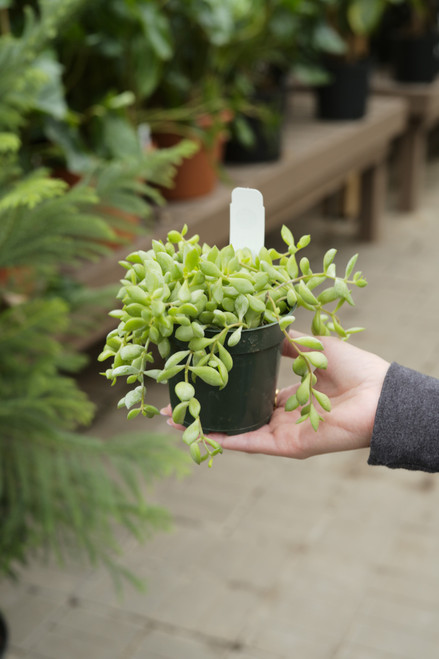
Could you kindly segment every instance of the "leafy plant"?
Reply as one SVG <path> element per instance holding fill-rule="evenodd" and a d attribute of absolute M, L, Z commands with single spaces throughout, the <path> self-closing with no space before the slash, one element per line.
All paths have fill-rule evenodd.
<path fill-rule="evenodd" d="M 194 381 L 197 377 L 213 387 L 226 388 L 233 360 L 227 348 L 240 342 L 242 330 L 277 322 L 285 336 L 296 348 L 298 356 L 293 363 L 293 370 L 302 380 L 297 392 L 285 404 L 288 411 L 301 407 L 300 422 L 309 421 L 316 431 L 322 418 L 320 410 L 330 411 L 330 401 L 317 387 L 316 369 L 326 368 L 327 362 L 321 341 L 315 336 L 334 332 L 344 340 L 362 328 L 344 329 L 337 314 L 345 303 L 354 304 L 350 288 L 366 286 L 366 281 L 360 271 L 354 271 L 358 254 L 350 259 L 342 276 L 337 275 L 334 260 L 337 250 L 331 249 L 324 254 L 322 271 L 313 272 L 307 257 L 299 257 L 299 252 L 309 244 L 310 236 L 305 235 L 296 243 L 290 230 L 284 225 L 281 234 L 287 248 L 283 254 L 263 247 L 255 258 L 247 249 L 235 251 L 231 244 L 221 249 L 199 244 L 199 236 L 186 239 L 187 225 L 180 231 L 170 231 L 166 243 L 153 240 L 151 250 L 133 252 L 120 264 L 127 270 L 118 295 L 124 306 L 109 314 L 120 321 L 118 327 L 109 333 L 100 361 L 112 358 L 112 365 L 104 374 L 112 382 L 124 377 L 133 388 L 120 402 L 118 406 L 127 408 L 129 420 L 140 414 L 151 418 L 159 411 L 147 402 L 147 377 L 164 383 L 183 371 L 185 380 L 176 385 L 175 392 L 180 402 L 173 410 L 173 420 L 181 424 L 188 409 L 193 420 L 182 435 L 195 462 L 212 461 L 213 456 L 221 452 L 221 447 L 204 433 L 200 419 L 200 404 L 195 396 Z M 291 311 L 296 307 L 312 312 L 311 330 L 313 335 L 294 340 L 286 329 L 295 319 Z M 162 369 L 155 368 L 152 350 L 154 344 L 165 361 Z M 172 351 L 172 337 L 186 344 L 186 349 Z M 218 329 L 212 338 L 205 335 L 208 328 Z"/>
<path fill-rule="evenodd" d="M 182 454 L 163 437 L 151 436 L 147 443 L 143 434 L 114 437 L 103 440 L 85 435 L 82 429 L 92 421 L 94 406 L 78 386 L 73 375 L 84 363 L 84 358 L 73 351 L 63 339 L 63 334 L 72 323 L 73 296 L 77 304 L 96 299 L 97 292 L 83 287 L 80 296 L 67 295 L 52 283 L 67 269 L 100 257 L 109 250 L 102 242 L 117 239 L 99 209 L 110 202 L 104 193 L 111 187 L 111 199 L 121 207 L 139 206 L 138 168 L 145 167 L 145 162 L 101 163 L 93 188 L 84 183 L 70 190 L 64 182 L 52 179 L 44 168 L 26 172 L 22 169 L 22 132 L 47 78 L 41 74 L 36 58 L 81 2 L 70 0 L 55 3 L 45 0 L 40 3 L 40 17 L 28 11 L 24 33 L 17 37 L 8 32 L 0 38 L 0 442 L 0 576 L 16 574 L 18 566 L 40 550 L 59 559 L 72 558 L 107 566 L 118 583 L 123 577 L 140 582 L 115 559 L 120 550 L 118 528 L 142 540 L 153 531 L 169 524 L 169 512 L 147 502 L 143 485 L 183 467 Z M 173 163 L 163 155 L 150 166 L 164 183 L 172 173 Z M 149 204 L 142 199 L 142 209 Z"/>
<path fill-rule="evenodd" d="M 317 39 L 320 43 L 322 51 L 332 55 L 343 56 L 351 60 L 363 57 L 368 53 L 370 36 L 378 27 L 385 11 L 389 5 L 398 4 L 402 0 L 318 0 L 309 7 L 309 18 L 308 25 L 313 25 Z"/>

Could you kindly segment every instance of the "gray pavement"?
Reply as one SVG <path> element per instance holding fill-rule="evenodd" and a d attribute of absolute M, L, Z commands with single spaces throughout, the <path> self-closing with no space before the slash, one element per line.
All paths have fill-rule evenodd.
<path fill-rule="evenodd" d="M 300 462 L 268 457 L 227 453 L 217 459 L 212 470 L 195 467 L 185 479 L 162 481 L 151 496 L 174 514 L 174 530 L 156 536 L 144 546 L 125 541 L 124 564 L 149 582 L 146 595 L 127 587 L 123 599 L 116 597 L 105 571 L 35 564 L 23 571 L 19 583 L 0 585 L 0 605 L 11 626 L 11 647 L 6 659 L 275 659 L 438 659 L 439 655 L 439 487 L 438 476 L 367 466 L 367 451 L 323 456 Z M 356 292 L 357 307 L 345 310 L 346 325 L 366 325 L 367 331 L 354 339 L 357 345 L 439 378 L 439 296 L 436 283 L 439 278 L 439 163 L 430 161 L 421 210 L 403 216 L 389 209 L 380 243 L 358 245 L 347 222 L 323 220 L 313 213 L 294 225 L 293 232 L 313 234 L 312 255 L 321 255 L 328 247 L 339 246 L 338 260 L 343 263 L 356 251 L 360 252 L 359 266 L 367 276 L 370 286 Z M 127 429 L 124 414 L 116 409 L 103 379 L 94 391 L 101 408 L 93 432 L 103 436 Z M 291 382 L 290 363 L 282 364 L 280 386 Z M 156 388 L 157 404 L 166 401 L 166 387 Z M 172 432 L 159 419 L 147 427 Z M 131 429 L 145 428 L 143 419 L 134 420 Z M 297 328 L 307 330 L 298 317 Z"/>

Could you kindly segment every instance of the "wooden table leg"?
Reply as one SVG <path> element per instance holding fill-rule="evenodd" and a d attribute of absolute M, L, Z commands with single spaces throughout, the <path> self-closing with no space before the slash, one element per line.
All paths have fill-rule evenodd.
<path fill-rule="evenodd" d="M 418 207 L 425 167 L 426 153 L 427 129 L 418 121 L 411 121 L 405 133 L 401 136 L 397 152 L 399 171 L 398 183 L 399 187 L 399 209 L 404 212 L 409 212 L 414 210 Z"/>
<path fill-rule="evenodd" d="M 380 223 L 385 205 L 385 196 L 387 176 L 387 167 L 386 158 L 384 158 L 362 172 L 361 180 L 361 202 L 359 236 L 360 239 L 370 241 L 375 240 L 379 237 L 380 231 Z"/>

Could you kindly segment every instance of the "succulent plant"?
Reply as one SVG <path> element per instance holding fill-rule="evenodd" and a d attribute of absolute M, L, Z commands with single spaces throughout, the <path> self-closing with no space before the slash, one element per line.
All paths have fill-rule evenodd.
<path fill-rule="evenodd" d="M 366 286 L 367 282 L 360 271 L 354 271 L 358 253 L 350 259 L 342 276 L 337 275 L 334 260 L 337 249 L 330 249 L 324 254 L 321 272 L 313 272 L 308 257 L 298 255 L 310 242 L 310 235 L 302 236 L 296 243 L 290 228 L 283 226 L 280 234 L 287 248 L 283 253 L 263 247 L 256 257 L 247 249 L 235 250 L 231 244 L 221 248 L 200 243 L 198 234 L 186 239 L 187 225 L 180 231 L 169 231 L 166 242 L 153 240 L 151 250 L 132 252 L 120 263 L 126 270 L 118 296 L 124 306 L 109 313 L 120 323 L 109 335 L 99 361 L 112 358 L 112 366 L 103 374 L 114 383 L 124 377 L 133 388 L 119 401 L 119 407 L 127 408 L 129 420 L 140 414 L 150 418 L 160 411 L 147 401 L 147 377 L 165 384 L 179 373 L 185 376 L 174 387 L 179 402 L 173 409 L 173 422 L 183 423 L 188 410 L 193 420 L 183 433 L 183 441 L 189 445 L 192 458 L 198 464 L 222 452 L 220 445 L 203 431 L 194 384 L 197 378 L 214 387 L 226 388 L 233 363 L 229 348 L 239 343 L 243 330 L 276 323 L 298 353 L 291 367 L 301 381 L 297 391 L 286 402 L 286 411 L 302 408 L 298 422 L 310 422 L 316 431 L 323 418 L 322 411 L 330 412 L 331 404 L 327 396 L 318 390 L 316 369 L 325 369 L 328 363 L 319 337 L 334 333 L 344 340 L 363 328 L 343 329 L 338 313 L 345 303 L 354 304 L 350 288 Z M 311 314 L 311 335 L 293 339 L 287 329 L 295 320 L 294 309 L 308 310 Z M 152 347 L 156 346 L 165 363 L 160 369 L 154 362 Z M 174 336 L 184 348 L 175 347 Z M 208 329 L 218 330 L 212 334 L 206 335 Z"/>

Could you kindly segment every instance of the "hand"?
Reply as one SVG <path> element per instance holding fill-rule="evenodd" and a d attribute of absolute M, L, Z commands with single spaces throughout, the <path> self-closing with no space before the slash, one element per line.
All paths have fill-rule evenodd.
<path fill-rule="evenodd" d="M 278 394 L 276 407 L 269 423 L 257 430 L 234 436 L 216 433 L 209 434 L 226 449 L 301 459 L 320 454 L 369 447 L 378 402 L 384 379 L 390 364 L 379 357 L 349 344 L 334 337 L 319 337 L 324 346 L 324 352 L 329 361 L 327 370 L 317 369 L 317 388 L 329 397 L 332 405 L 331 412 L 320 412 L 324 419 L 320 424 L 317 433 L 308 422 L 296 424 L 300 411 L 286 412 L 284 408 L 285 402 L 296 390 L 299 383 L 282 390 Z M 285 340 L 282 353 L 287 357 L 294 358 L 298 355 L 291 343 Z M 293 338 L 301 335 L 297 332 L 291 332 Z"/>

